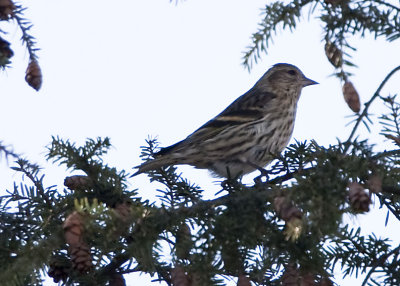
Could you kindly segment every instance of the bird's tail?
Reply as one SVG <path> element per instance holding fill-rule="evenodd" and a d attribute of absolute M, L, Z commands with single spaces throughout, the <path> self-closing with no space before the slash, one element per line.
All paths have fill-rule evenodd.
<path fill-rule="evenodd" d="M 177 164 L 176 159 L 174 159 L 166 156 L 162 156 L 146 162 L 142 164 L 135 167 L 133 168 L 138 169 L 131 177 L 138 175 L 142 173 L 145 173 L 149 171 L 158 169 L 164 166 Z"/>

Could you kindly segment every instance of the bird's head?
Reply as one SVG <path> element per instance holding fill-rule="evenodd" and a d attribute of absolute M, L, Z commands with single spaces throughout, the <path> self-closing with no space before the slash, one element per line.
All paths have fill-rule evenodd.
<path fill-rule="evenodd" d="M 284 91 L 288 92 L 293 91 L 296 93 L 300 93 L 301 89 L 306 86 L 311 85 L 318 84 L 317 82 L 308 78 L 304 75 L 300 69 L 293 65 L 284 63 L 277 63 L 265 73 L 258 82 L 259 87 L 264 88 L 273 89 L 270 91 Z"/>

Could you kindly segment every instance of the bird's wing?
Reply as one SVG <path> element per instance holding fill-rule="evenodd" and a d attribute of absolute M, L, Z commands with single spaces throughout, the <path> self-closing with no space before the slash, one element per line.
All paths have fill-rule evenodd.
<path fill-rule="evenodd" d="M 269 103 L 272 99 L 276 98 L 276 94 L 269 92 L 262 92 L 254 87 L 236 100 L 217 116 L 209 121 L 193 133 L 193 134 L 205 128 L 213 127 L 215 128 L 224 127 L 246 123 L 259 120 L 264 117 L 267 107 Z"/>
<path fill-rule="evenodd" d="M 231 126 L 247 123 L 256 121 L 264 117 L 265 113 L 266 107 L 271 100 L 277 96 L 273 93 L 269 92 L 261 92 L 256 88 L 254 87 L 244 94 L 236 100 L 217 116 L 206 123 L 190 135 L 185 139 L 173 145 L 161 149 L 156 155 L 163 155 L 167 154 L 171 151 L 175 151 L 185 146 L 194 142 L 201 142 L 206 140 L 212 138 L 228 127 Z"/>

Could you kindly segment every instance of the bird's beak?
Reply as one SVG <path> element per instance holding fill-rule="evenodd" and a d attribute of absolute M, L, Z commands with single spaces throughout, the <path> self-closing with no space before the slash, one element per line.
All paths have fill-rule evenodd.
<path fill-rule="evenodd" d="M 308 78 L 304 77 L 302 80 L 303 87 L 316 84 L 320 84 L 319 83 L 315 81 Z"/>

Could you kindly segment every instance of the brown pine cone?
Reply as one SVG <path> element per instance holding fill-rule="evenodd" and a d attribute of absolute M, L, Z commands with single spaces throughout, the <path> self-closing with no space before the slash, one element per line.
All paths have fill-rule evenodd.
<path fill-rule="evenodd" d="M 79 245 L 71 246 L 69 248 L 69 252 L 70 254 L 73 267 L 75 269 L 81 273 L 85 273 L 89 271 L 92 267 L 92 260 L 90 252 L 90 248 L 86 245 L 86 243 L 82 241 Z"/>
<path fill-rule="evenodd" d="M 83 217 L 79 212 L 75 211 L 67 217 L 63 224 L 64 234 L 66 242 L 70 245 L 79 245 L 83 238 L 82 239 L 83 227 Z"/>
<path fill-rule="evenodd" d="M 48 273 L 49 277 L 52 277 L 54 282 L 58 283 L 61 281 L 65 282 L 68 277 L 71 270 L 71 263 L 66 257 L 59 255 L 52 257 L 51 260 L 49 267 Z"/>
<path fill-rule="evenodd" d="M 336 68 L 338 68 L 342 66 L 343 62 L 343 56 L 342 52 L 333 42 L 327 41 L 325 45 L 325 53 L 328 59 L 332 65 Z"/>
<path fill-rule="evenodd" d="M 326 277 L 322 278 L 322 279 L 319 284 L 319 286 L 332 286 L 334 285 L 331 279 L 327 277 Z"/>
<path fill-rule="evenodd" d="M 300 284 L 300 286 L 312 286 L 317 285 L 315 281 L 316 276 L 311 273 L 306 273 L 301 275 Z"/>
<path fill-rule="evenodd" d="M 278 216 L 286 222 L 288 222 L 295 218 L 297 218 L 301 219 L 302 217 L 302 213 L 298 208 L 293 205 L 291 201 L 284 196 L 278 196 L 274 198 L 274 207 L 276 212 Z"/>
<path fill-rule="evenodd" d="M 300 278 L 298 269 L 293 264 L 289 264 L 285 266 L 285 270 L 282 276 L 281 277 L 282 286 L 299 286 L 299 280 Z"/>
<path fill-rule="evenodd" d="M 352 207 L 356 212 L 368 212 L 369 210 L 369 206 L 371 202 L 369 195 L 368 195 L 363 186 L 362 187 L 359 183 L 353 182 L 349 184 L 349 200 Z"/>
<path fill-rule="evenodd" d="M 13 17 L 14 15 L 14 10 L 17 8 L 11 0 L 0 0 L 0 20 L 7 20 Z"/>
<path fill-rule="evenodd" d="M 109 286 L 125 286 L 126 284 L 126 282 L 122 274 L 119 273 L 115 273 L 111 278 L 109 282 Z"/>
<path fill-rule="evenodd" d="M 37 91 L 39 90 L 42 84 L 42 75 L 40 67 L 37 61 L 35 60 L 31 60 L 27 67 L 25 79 L 28 84 Z"/>
<path fill-rule="evenodd" d="M 10 48 L 10 43 L 2 38 L 0 36 L 0 66 L 4 66 L 8 64 L 9 63 L 9 59 L 13 56 L 13 52 Z"/>
<path fill-rule="evenodd" d="M 347 104 L 352 111 L 356 113 L 360 111 L 361 106 L 360 105 L 360 99 L 359 95 L 354 86 L 351 82 L 347 81 L 343 86 L 342 90 L 343 92 L 344 98 Z"/>
<path fill-rule="evenodd" d="M 190 281 L 185 272 L 185 271 L 182 266 L 176 265 L 175 267 L 171 269 L 171 281 L 173 286 L 190 286 Z"/>
<path fill-rule="evenodd" d="M 83 216 L 79 212 L 75 211 L 68 216 L 63 225 L 65 239 L 69 246 L 69 251 L 71 258 L 73 268 L 83 273 L 89 271 L 92 266 L 92 260 L 89 247 L 83 240 Z"/>
<path fill-rule="evenodd" d="M 251 282 L 249 278 L 243 274 L 240 274 L 238 277 L 237 286 L 251 286 Z"/>
<path fill-rule="evenodd" d="M 283 196 L 279 196 L 274 198 L 274 207 L 276 211 L 278 216 L 286 222 L 284 234 L 285 234 L 286 240 L 290 240 L 293 241 L 297 240 L 301 233 L 302 229 L 302 212 L 295 206 L 294 206 L 290 200 Z"/>
<path fill-rule="evenodd" d="M 132 203 L 129 201 L 125 201 L 123 202 L 117 203 L 114 208 L 114 210 L 120 220 L 124 223 L 128 223 L 133 220 L 132 215 L 132 207 L 131 209 Z"/>
<path fill-rule="evenodd" d="M 92 180 L 89 177 L 85 175 L 77 175 L 73 176 L 70 176 L 65 178 L 64 182 L 65 183 L 63 184 L 71 190 L 79 191 L 77 190 L 88 190 L 92 188 L 93 186 Z"/>

